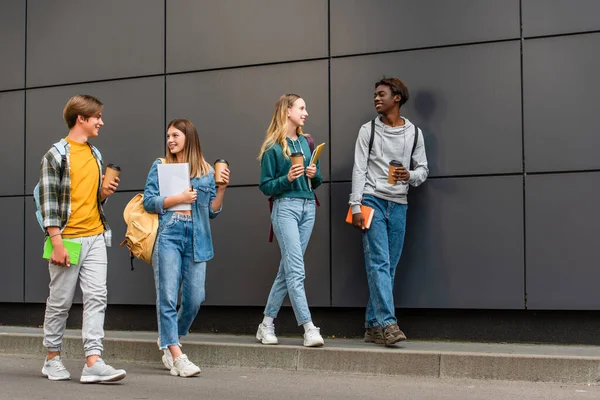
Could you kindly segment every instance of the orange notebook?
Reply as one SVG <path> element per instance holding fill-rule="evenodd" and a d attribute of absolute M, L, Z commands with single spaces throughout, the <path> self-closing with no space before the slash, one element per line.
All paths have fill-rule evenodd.
<path fill-rule="evenodd" d="M 361 205 L 361 211 L 365 219 L 365 229 L 369 229 L 373 218 L 374 212 L 373 208 L 369 207 L 370 206 Z M 346 222 L 350 224 L 352 224 L 352 207 L 349 207 L 348 213 L 346 218 Z"/>

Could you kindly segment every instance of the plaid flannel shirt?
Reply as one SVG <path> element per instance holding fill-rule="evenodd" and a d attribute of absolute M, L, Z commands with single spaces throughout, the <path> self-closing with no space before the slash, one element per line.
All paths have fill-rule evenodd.
<path fill-rule="evenodd" d="M 47 228 L 52 226 L 56 226 L 60 228 L 62 232 L 66 226 L 71 213 L 71 195 L 70 160 L 69 156 L 70 152 L 70 145 L 65 139 L 61 139 L 60 143 L 64 145 L 66 150 L 66 162 L 62 178 L 62 185 L 60 179 L 60 173 L 62 158 L 58 150 L 53 145 L 50 149 L 44 156 L 41 162 L 39 192 L 41 213 L 43 218 L 43 226 Z M 97 202 L 101 220 L 105 229 L 104 235 L 107 248 L 111 245 L 112 234 L 106 218 L 104 214 L 102 204 L 100 200 L 101 191 L 102 162 L 100 153 L 95 147 L 88 143 L 97 162 L 100 173 L 100 179 L 98 187 Z"/>

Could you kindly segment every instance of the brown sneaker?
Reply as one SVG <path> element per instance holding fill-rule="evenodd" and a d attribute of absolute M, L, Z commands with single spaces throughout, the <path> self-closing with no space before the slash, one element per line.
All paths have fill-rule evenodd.
<path fill-rule="evenodd" d="M 380 326 L 376 326 L 371 328 L 366 328 L 364 339 L 365 342 L 380 344 L 385 344 L 384 338 L 383 337 L 382 330 Z"/>
<path fill-rule="evenodd" d="M 401 331 L 396 323 L 392 323 L 384 328 L 382 334 L 384 341 L 385 346 L 390 346 L 396 343 L 407 339 L 404 333 Z"/>

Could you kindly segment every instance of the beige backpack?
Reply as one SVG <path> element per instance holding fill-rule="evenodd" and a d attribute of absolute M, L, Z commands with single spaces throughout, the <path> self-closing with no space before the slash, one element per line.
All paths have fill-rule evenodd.
<path fill-rule="evenodd" d="M 119 245 L 122 247 L 126 245 L 130 253 L 131 268 L 133 271 L 133 258 L 136 257 L 150 264 L 152 263 L 152 255 L 159 225 L 158 214 L 147 212 L 143 206 L 144 195 L 138 192 L 129 202 L 124 209 L 123 215 L 127 228 L 125 235 L 125 240 Z M 160 159 L 163 164 L 165 159 Z"/>

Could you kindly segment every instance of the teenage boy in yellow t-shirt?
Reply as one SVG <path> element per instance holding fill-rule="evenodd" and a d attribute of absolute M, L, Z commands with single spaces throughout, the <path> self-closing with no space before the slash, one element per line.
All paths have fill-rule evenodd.
<path fill-rule="evenodd" d="M 46 233 L 52 242 L 53 248 L 49 264 L 50 282 L 44 322 L 44 344 L 48 353 L 41 372 L 51 380 L 70 380 L 70 375 L 64 366 L 60 356 L 64 331 L 78 280 L 83 294 L 83 319 L 82 334 L 86 359 L 80 379 L 81 383 L 111 382 L 123 379 L 126 375 L 125 370 L 117 370 L 107 364 L 100 358 L 103 348 L 104 318 L 107 301 L 107 249 L 111 238 L 110 229 L 102 208 L 102 203 L 117 190 L 119 178 L 115 178 L 106 188 L 102 188 L 102 160 L 100 152 L 87 141 L 91 138 L 97 137 L 103 124 L 102 117 L 103 104 L 93 96 L 78 95 L 71 98 L 64 107 L 63 115 L 69 129 L 67 137 L 51 147 L 42 159 L 39 184 L 40 208 Z M 78 264 L 72 263 L 63 243 L 62 238 L 81 242 L 81 252 Z M 64 161 L 56 146 L 63 146 Z"/>

